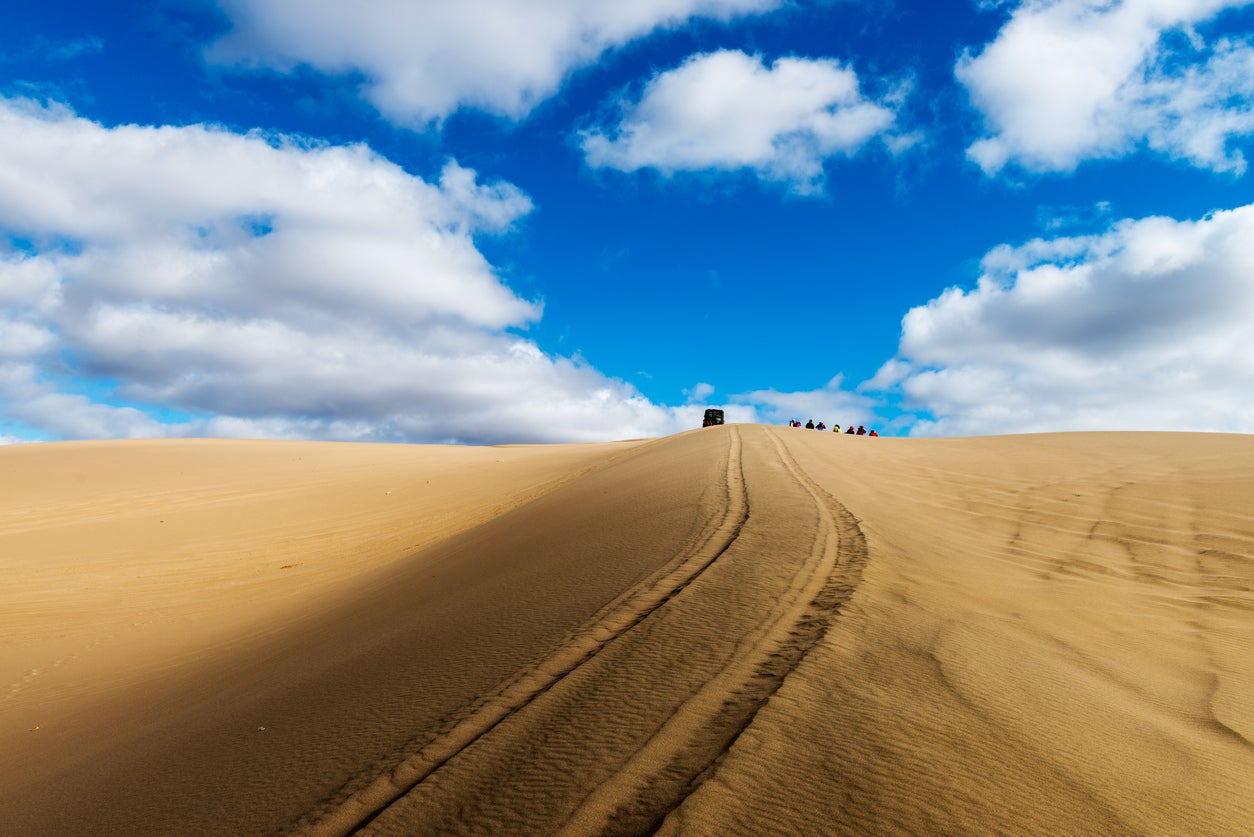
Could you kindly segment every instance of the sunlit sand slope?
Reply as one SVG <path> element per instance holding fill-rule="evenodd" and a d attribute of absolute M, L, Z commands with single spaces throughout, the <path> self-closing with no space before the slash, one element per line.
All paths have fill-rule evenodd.
<path fill-rule="evenodd" d="M 1252 833 L 1254 819 L 1254 445 L 1249 437 L 1172 434 L 1079 434 L 959 440 L 870 439 L 786 428 L 729 425 L 650 442 L 547 448 L 426 448 L 210 442 L 124 443 L 0 450 L 0 562 L 0 686 L 0 818 L 18 833 L 748 834 L 843 833 Z"/>
<path fill-rule="evenodd" d="M 860 586 L 837 622 L 758 715 L 708 780 L 666 822 L 663 833 L 777 833 L 1240 834 L 1254 831 L 1254 437 L 1174 434 L 1085 434 L 936 441 L 837 439 L 801 431 L 788 434 L 789 448 L 816 481 L 860 519 L 870 555 Z"/>

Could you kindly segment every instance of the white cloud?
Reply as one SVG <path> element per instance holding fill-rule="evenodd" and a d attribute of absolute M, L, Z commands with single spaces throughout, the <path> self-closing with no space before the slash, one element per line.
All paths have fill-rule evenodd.
<path fill-rule="evenodd" d="M 872 424 L 875 416 L 875 403 L 871 398 L 842 389 L 842 376 L 838 375 L 819 390 L 786 392 L 774 390 L 761 390 L 734 397 L 734 401 L 753 405 L 763 421 L 774 424 L 786 424 L 789 419 L 822 421 L 828 425 Z"/>
<path fill-rule="evenodd" d="M 1254 49 L 1248 41 L 1219 38 L 1209 47 L 1193 27 L 1212 21 L 1224 10 L 1250 4 L 1244 0 L 1024 0 L 998 34 L 978 55 L 963 55 L 954 71 L 985 119 L 989 134 L 968 147 L 968 156 L 990 176 L 1011 163 L 1033 171 L 1069 171 L 1085 159 L 1124 156 L 1141 145 L 1202 168 L 1242 173 L 1246 160 L 1233 143 L 1254 134 Z"/>
<path fill-rule="evenodd" d="M 892 359 L 882 364 L 872 378 L 859 385 L 857 389 L 861 392 L 878 392 L 890 389 L 896 386 L 908 377 L 911 371 L 911 365 L 898 359 Z"/>
<path fill-rule="evenodd" d="M 967 291 L 954 288 L 904 316 L 899 356 L 877 375 L 876 388 L 899 387 L 907 402 L 930 413 L 935 419 L 915 425 L 916 435 L 952 435 L 1090 429 L 1125 429 L 1254 432 L 1254 277 L 1254 204 L 1189 221 L 1158 217 L 1120 221 L 1102 235 L 1034 241 L 1019 247 L 1001 246 L 987 255 L 977 288 Z"/>
<path fill-rule="evenodd" d="M 3 397 L 13 405 L 6 413 L 24 424 L 42 430 L 41 437 L 49 433 L 58 438 L 69 439 L 132 438 L 150 438 L 170 435 L 173 428 L 165 426 L 142 411 L 132 407 L 120 407 L 97 403 L 82 395 L 62 393 L 28 380 L 22 386 L 5 388 Z"/>
<path fill-rule="evenodd" d="M 223 0 L 222 5 L 233 23 L 233 30 L 209 50 L 211 60 L 239 66 L 258 66 L 287 71 L 302 63 L 325 73 L 363 73 L 365 95 L 388 119 L 420 127 L 442 119 L 462 107 L 471 107 L 518 120 L 557 90 L 570 71 L 593 63 L 601 54 L 660 28 L 677 27 L 697 17 L 720 20 L 776 8 L 781 0 L 633 0 L 629 2 L 588 2 L 584 0 L 548 0 L 542 3 L 519 3 L 512 0 L 462 0 L 458 2 L 369 0 L 348 4 L 334 0 Z"/>
<path fill-rule="evenodd" d="M 700 382 L 690 389 L 684 391 L 689 404 L 703 404 L 715 390 L 714 386 L 705 382 Z"/>
<path fill-rule="evenodd" d="M 630 171 L 648 167 L 670 174 L 678 171 L 719 170 L 751 170 L 764 179 L 788 183 L 799 193 L 821 190 L 824 160 L 839 155 L 852 155 L 876 136 L 887 139 L 896 119 L 893 107 L 863 97 L 856 72 L 830 59 L 779 58 L 768 67 L 761 58 L 726 50 L 690 56 L 680 67 L 655 75 L 645 86 L 638 102 L 624 102 L 621 121 L 611 129 L 600 128 L 583 132 L 582 143 L 588 165 Z"/>
<path fill-rule="evenodd" d="M 234 133 L 210 127 L 104 127 L 58 107 L 0 99 L 0 241 L 29 241 L 0 252 L 0 418 L 58 438 L 183 435 L 252 435 L 385 440 L 566 441 L 661 435 L 691 426 L 690 409 L 658 406 L 581 362 L 544 354 L 534 343 L 508 331 L 538 320 L 541 306 L 520 298 L 501 282 L 473 242 L 476 234 L 502 231 L 531 208 L 529 198 L 507 183 L 481 184 L 472 172 L 450 161 L 436 184 L 411 175 L 362 146 L 326 146 L 286 137 Z"/>

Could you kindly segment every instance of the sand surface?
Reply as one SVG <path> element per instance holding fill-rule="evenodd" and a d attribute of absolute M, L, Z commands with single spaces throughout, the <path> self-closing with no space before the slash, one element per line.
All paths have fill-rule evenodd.
<path fill-rule="evenodd" d="M 869 834 L 1254 834 L 1254 437 L 1199 434 L 1066 434 L 953 440 L 872 439 L 787 428 L 729 425 L 663 439 L 598 445 L 479 448 L 214 441 L 68 443 L 0 448 L 0 820 L 5 834 Z"/>

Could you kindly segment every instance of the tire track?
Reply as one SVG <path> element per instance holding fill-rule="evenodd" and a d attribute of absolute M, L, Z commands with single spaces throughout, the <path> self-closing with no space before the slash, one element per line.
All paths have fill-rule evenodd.
<path fill-rule="evenodd" d="M 637 834 L 652 832 L 718 769 L 718 762 L 809 650 L 820 640 L 859 581 L 868 552 L 856 519 L 803 472 L 778 434 L 768 428 L 730 428 L 721 510 L 688 555 L 681 555 L 648 582 L 623 596 L 543 663 L 519 677 L 464 720 L 333 809 L 297 826 L 300 833 L 511 834 Z"/>
<path fill-rule="evenodd" d="M 774 430 L 769 430 L 781 460 L 814 501 L 822 517 L 830 524 L 836 535 L 838 546 L 837 562 L 818 593 L 789 633 L 787 640 L 758 667 L 756 679 L 737 698 L 756 697 L 742 724 L 726 737 L 721 748 L 691 780 L 667 811 L 652 822 L 646 833 L 655 832 L 670 814 L 681 809 L 687 798 L 716 773 L 721 762 L 760 710 L 779 689 L 808 653 L 822 640 L 860 584 L 864 569 L 869 560 L 869 549 L 858 519 L 843 505 L 807 475 Z"/>
<path fill-rule="evenodd" d="M 559 833 L 565 836 L 649 834 L 712 774 L 717 763 L 805 655 L 818 642 L 859 581 L 867 556 L 866 543 L 855 518 L 805 474 L 774 431 L 768 431 L 778 459 L 812 500 L 819 520 L 810 554 L 794 578 L 792 587 L 778 600 L 782 606 L 749 641 L 748 647 L 676 712 L 613 778 L 596 789 Z M 659 805 L 655 791 L 669 778 L 668 784 L 678 785 L 664 805 Z"/>
<path fill-rule="evenodd" d="M 530 703 L 685 589 L 735 542 L 749 514 L 742 458 L 742 437 L 735 427 L 730 428 L 720 518 L 699 536 L 695 549 L 681 555 L 649 579 L 608 604 L 586 627 L 576 632 L 546 660 L 502 686 L 500 690 L 448 730 L 421 745 L 419 750 L 360 788 L 331 803 L 329 808 L 314 812 L 282 833 L 334 837 L 355 833 L 451 759 Z"/>

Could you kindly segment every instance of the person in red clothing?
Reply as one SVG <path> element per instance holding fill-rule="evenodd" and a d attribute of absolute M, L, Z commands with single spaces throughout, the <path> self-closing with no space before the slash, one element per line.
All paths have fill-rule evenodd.
<path fill-rule="evenodd" d="M 878 437 L 878 433 L 873 429 L 867 434 L 872 437 Z"/>
<path fill-rule="evenodd" d="M 851 425 L 850 425 L 845 432 L 849 435 L 855 434 L 855 430 L 853 426 Z"/>
<path fill-rule="evenodd" d="M 858 436 L 866 435 L 866 431 L 864 426 L 859 425 L 857 432 Z"/>

